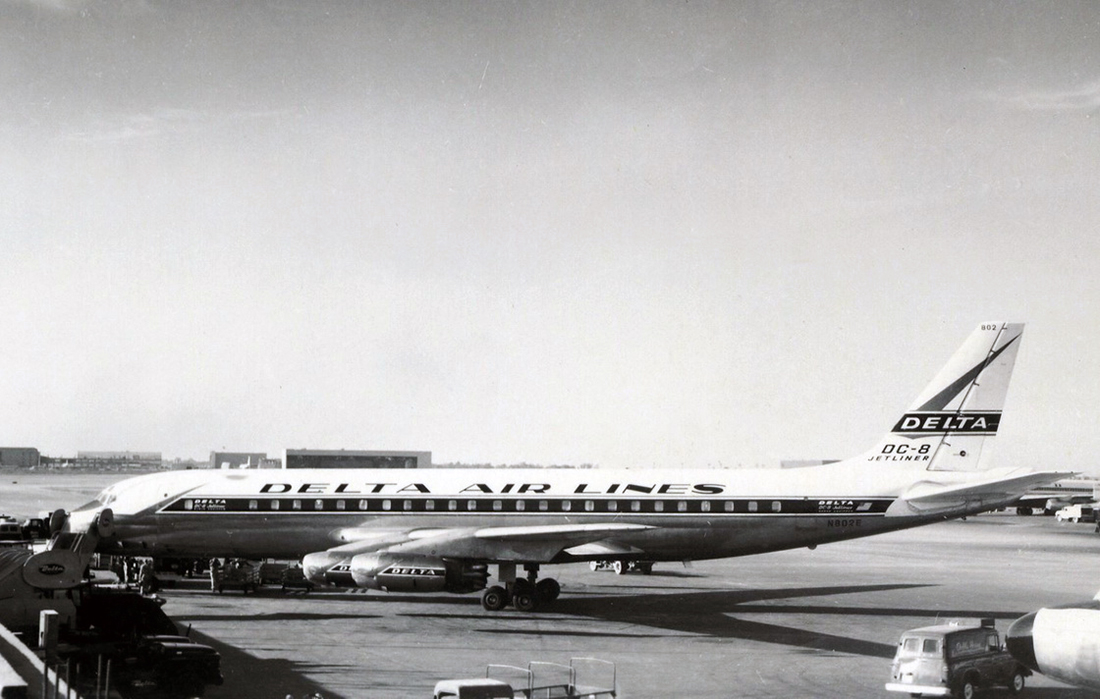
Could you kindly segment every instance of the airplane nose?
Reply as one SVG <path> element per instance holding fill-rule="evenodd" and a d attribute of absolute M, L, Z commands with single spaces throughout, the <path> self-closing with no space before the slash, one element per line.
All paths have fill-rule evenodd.
<path fill-rule="evenodd" d="M 1034 671 L 1040 671 L 1038 665 L 1036 657 L 1033 636 L 1033 630 L 1036 613 L 1030 613 L 1018 619 L 1010 625 L 1006 635 L 1006 647 L 1016 660 Z"/>

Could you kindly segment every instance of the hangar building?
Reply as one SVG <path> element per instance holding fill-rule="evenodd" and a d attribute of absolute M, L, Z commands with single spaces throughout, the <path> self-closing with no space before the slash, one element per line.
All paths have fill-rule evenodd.
<path fill-rule="evenodd" d="M 431 466 L 431 451 L 384 451 L 320 450 L 286 449 L 284 468 L 384 468 L 388 469 L 409 468 L 426 468 Z"/>
<path fill-rule="evenodd" d="M 0 447 L 0 466 L 33 467 L 37 467 L 40 462 L 40 453 L 36 448 L 24 447 Z"/>

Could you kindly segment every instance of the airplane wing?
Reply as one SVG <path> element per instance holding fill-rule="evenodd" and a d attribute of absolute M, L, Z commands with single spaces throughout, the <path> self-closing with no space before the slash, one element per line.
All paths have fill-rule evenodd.
<path fill-rule="evenodd" d="M 395 533 L 359 537 L 352 531 L 345 531 L 342 535 L 353 542 L 328 550 L 334 554 L 352 555 L 369 552 L 383 552 L 428 555 L 449 558 L 548 563 L 567 549 L 608 539 L 625 533 L 652 529 L 649 525 L 618 523 L 610 523 L 447 529 L 426 529 Z M 620 546 L 608 542 L 608 546 Z"/>
<path fill-rule="evenodd" d="M 940 510 L 949 510 L 953 508 L 978 504 L 994 507 L 1013 503 L 1023 494 L 1035 487 L 1051 483 L 1064 478 L 1071 474 L 1067 472 L 1045 471 L 1041 472 L 1027 472 L 1021 475 L 989 479 L 974 483 L 946 485 L 927 481 L 916 483 L 908 489 L 891 509 L 901 505 L 906 505 L 913 510 L 920 512 Z"/>

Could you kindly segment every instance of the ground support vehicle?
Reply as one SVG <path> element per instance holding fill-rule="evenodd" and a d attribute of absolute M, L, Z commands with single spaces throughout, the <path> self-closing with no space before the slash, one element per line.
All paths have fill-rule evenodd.
<path fill-rule="evenodd" d="M 210 570 L 211 580 L 211 590 L 221 593 L 227 590 L 240 590 L 245 593 L 257 591 L 261 584 L 259 568 L 246 561 L 230 560 L 223 565 L 211 566 Z"/>
<path fill-rule="evenodd" d="M 891 681 L 884 686 L 889 691 L 901 692 L 914 696 L 944 696 L 962 699 L 973 699 L 977 690 L 997 686 L 1006 686 L 1013 695 L 1019 693 L 1031 671 L 1017 662 L 1004 647 L 991 619 L 984 619 L 977 623 L 958 622 L 912 629 L 902 634 L 891 669 Z"/>
<path fill-rule="evenodd" d="M 610 570 L 620 575 L 629 572 L 637 572 L 648 575 L 652 572 L 654 561 L 632 560 L 597 560 L 590 562 L 590 570 L 597 571 Z"/>
<path fill-rule="evenodd" d="M 125 697 L 189 698 L 202 696 L 207 686 L 223 684 L 219 654 L 215 649 L 178 634 L 176 626 L 162 611 L 162 599 L 140 595 L 132 590 L 91 587 L 76 591 L 77 611 L 74 628 L 62 630 L 59 657 L 77 669 L 74 680 L 89 697 L 92 685 L 105 687 L 109 679 L 111 690 L 118 690 Z"/>
<path fill-rule="evenodd" d="M 1090 521 L 1094 518 L 1094 508 L 1090 505 L 1073 504 L 1059 509 L 1055 514 L 1056 520 L 1060 522 L 1069 521 L 1073 523 L 1078 523 L 1083 520 Z"/>
<path fill-rule="evenodd" d="M 572 658 L 568 665 L 533 660 L 524 668 L 515 666 L 495 664 L 487 665 L 485 677 L 460 680 L 446 680 L 436 684 L 433 699 L 493 699 L 514 697 L 528 699 L 598 699 L 602 697 L 614 698 L 617 694 L 615 668 L 614 663 L 594 658 Z"/>
<path fill-rule="evenodd" d="M 304 592 L 308 592 L 314 590 L 315 584 L 306 577 L 302 568 L 297 565 L 286 567 L 282 572 L 279 582 L 283 590 L 299 590 Z"/>

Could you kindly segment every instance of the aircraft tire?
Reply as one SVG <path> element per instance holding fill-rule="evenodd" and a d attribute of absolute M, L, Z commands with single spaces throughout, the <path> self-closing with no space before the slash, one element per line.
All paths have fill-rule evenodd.
<path fill-rule="evenodd" d="M 1013 695 L 1018 695 L 1023 691 L 1025 684 L 1025 678 L 1023 672 L 1018 667 L 1014 672 L 1009 685 L 1009 692 Z"/>
<path fill-rule="evenodd" d="M 537 593 L 539 598 L 544 601 L 551 602 L 555 600 L 559 597 L 561 589 L 560 585 L 554 578 L 544 578 L 536 584 Z"/>
<path fill-rule="evenodd" d="M 508 601 L 507 591 L 502 587 L 498 586 L 492 586 L 485 590 L 482 595 L 481 602 L 484 609 L 488 611 L 499 611 L 505 607 Z"/>
<path fill-rule="evenodd" d="M 624 574 L 626 567 L 622 560 L 617 560 L 612 563 L 612 568 L 615 574 L 620 575 Z"/>
<path fill-rule="evenodd" d="M 517 592 L 513 594 L 512 603 L 516 610 L 526 612 L 534 611 L 537 605 L 537 595 L 526 589 Z"/>

